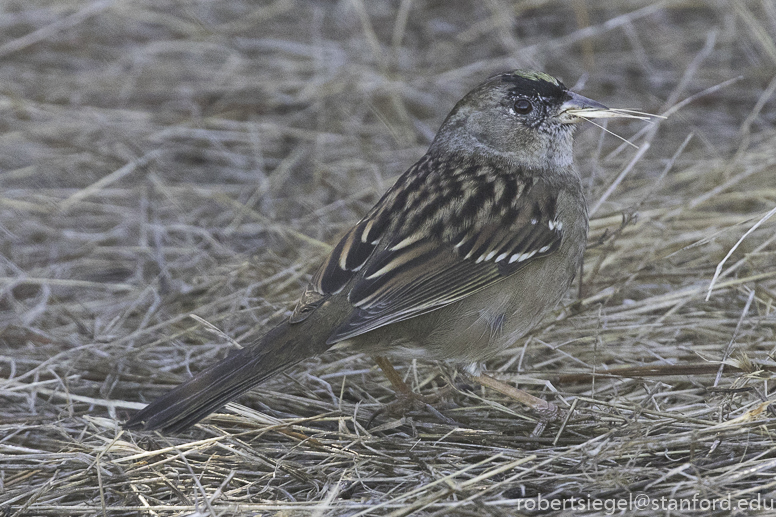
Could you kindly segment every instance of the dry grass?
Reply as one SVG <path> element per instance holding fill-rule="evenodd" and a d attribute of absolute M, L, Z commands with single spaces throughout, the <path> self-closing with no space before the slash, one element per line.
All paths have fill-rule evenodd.
<path fill-rule="evenodd" d="M 716 2 L 506 2 L 392 2 L 100 1 L 4 2 L 0 38 L 0 333 L 0 506 L 6 515 L 514 515 L 520 498 L 626 500 L 639 494 L 689 501 L 693 498 L 771 499 L 776 485 L 776 456 L 769 380 L 776 369 L 776 218 L 763 219 L 776 205 L 776 9 L 770 0 Z M 556 313 L 523 344 L 488 365 L 500 375 L 574 410 L 569 418 L 531 437 L 536 422 L 503 396 L 454 381 L 444 413 L 460 424 L 454 427 L 422 413 L 400 420 L 383 416 L 367 431 L 366 419 L 393 395 L 368 357 L 325 354 L 280 375 L 180 437 L 122 432 L 117 423 L 147 401 L 225 354 L 233 344 L 188 315 L 197 314 L 238 342 L 247 343 L 284 315 L 333 239 L 365 212 L 394 178 L 422 154 L 443 117 L 460 96 L 490 73 L 519 66 L 538 68 L 562 77 L 584 94 L 612 106 L 672 114 L 651 127 L 637 120 L 608 125 L 641 146 L 638 152 L 589 125 L 579 134 L 577 152 L 593 215 L 584 278 Z M 445 364 L 397 363 L 422 394 L 443 389 L 456 372 Z M 721 272 L 707 301 L 706 294 L 719 264 Z M 630 509 L 624 513 L 654 515 L 656 511 Z"/>

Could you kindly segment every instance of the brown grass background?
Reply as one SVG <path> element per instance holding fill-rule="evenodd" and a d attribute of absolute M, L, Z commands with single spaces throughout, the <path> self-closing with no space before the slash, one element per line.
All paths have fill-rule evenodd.
<path fill-rule="evenodd" d="M 520 498 L 631 497 L 771 499 L 776 483 L 770 380 L 776 364 L 776 218 L 765 219 L 776 204 L 776 5 L 771 0 L 691 1 L 402 1 L 7 0 L 0 7 L 0 504 L 3 515 L 514 515 Z M 589 124 L 578 133 L 576 154 L 593 214 L 584 275 L 555 314 L 525 341 L 487 366 L 497 376 L 565 406 L 574 406 L 570 417 L 531 437 L 536 422 L 523 408 L 497 393 L 467 385 L 449 365 L 398 360 L 397 366 L 416 390 L 429 396 L 452 385 L 440 410 L 459 424 L 453 427 L 423 412 L 400 419 L 382 416 L 367 430 L 368 417 L 394 396 L 368 357 L 333 353 L 311 359 L 267 382 L 187 433 L 177 436 L 122 431 L 118 425 L 135 409 L 226 354 L 237 343 L 249 343 L 289 310 L 313 269 L 334 242 L 424 150 L 456 99 L 489 74 L 517 67 L 537 68 L 561 77 L 580 93 L 611 106 L 670 114 L 664 122 L 616 121 L 607 127 L 642 147 L 637 151 Z M 718 265 L 721 273 L 708 300 L 704 299 Z M 654 515 L 655 511 L 630 509 L 627 514 Z"/>

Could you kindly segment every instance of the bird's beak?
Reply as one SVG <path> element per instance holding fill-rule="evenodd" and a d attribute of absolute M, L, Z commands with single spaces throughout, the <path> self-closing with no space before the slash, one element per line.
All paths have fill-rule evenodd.
<path fill-rule="evenodd" d="M 618 109 L 611 109 L 604 105 L 595 101 L 570 91 L 567 94 L 570 98 L 563 103 L 560 108 L 560 118 L 563 123 L 575 123 L 585 119 L 600 118 L 634 118 L 648 121 L 647 117 L 626 113 Z"/>

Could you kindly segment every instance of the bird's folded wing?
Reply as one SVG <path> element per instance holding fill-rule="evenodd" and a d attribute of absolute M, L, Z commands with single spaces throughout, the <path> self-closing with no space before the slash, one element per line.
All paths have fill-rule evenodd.
<path fill-rule="evenodd" d="M 512 189 L 517 195 L 505 197 L 500 193 L 477 184 L 470 184 L 467 199 L 479 195 L 472 203 L 437 196 L 437 205 L 427 209 L 423 204 L 391 197 L 389 192 L 370 214 L 345 235 L 316 273 L 291 318 L 291 322 L 300 321 L 331 296 L 345 290 L 352 309 L 328 337 L 327 343 L 331 344 L 360 335 L 388 324 L 419 316 L 458 301 L 511 275 L 529 263 L 553 252 L 560 246 L 563 228 L 556 218 L 557 193 L 550 186 L 530 178 L 523 180 L 510 178 L 521 183 Z M 396 209 L 399 202 L 406 204 L 406 210 Z M 384 219 L 387 212 L 393 217 L 392 222 Z"/>

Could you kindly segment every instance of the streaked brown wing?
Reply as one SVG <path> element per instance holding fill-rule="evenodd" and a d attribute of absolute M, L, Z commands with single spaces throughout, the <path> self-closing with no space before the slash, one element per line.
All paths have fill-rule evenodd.
<path fill-rule="evenodd" d="M 391 323 L 408 319 L 456 302 L 514 273 L 526 264 L 555 251 L 562 240 L 562 227 L 556 220 L 556 191 L 541 180 L 480 165 L 476 169 L 459 167 L 452 169 L 433 163 L 433 158 L 425 157 L 401 178 L 364 219 L 345 235 L 316 273 L 294 312 L 291 321 L 301 321 L 329 297 L 345 289 L 353 310 L 331 334 L 327 342 L 332 344 L 367 332 Z"/>

